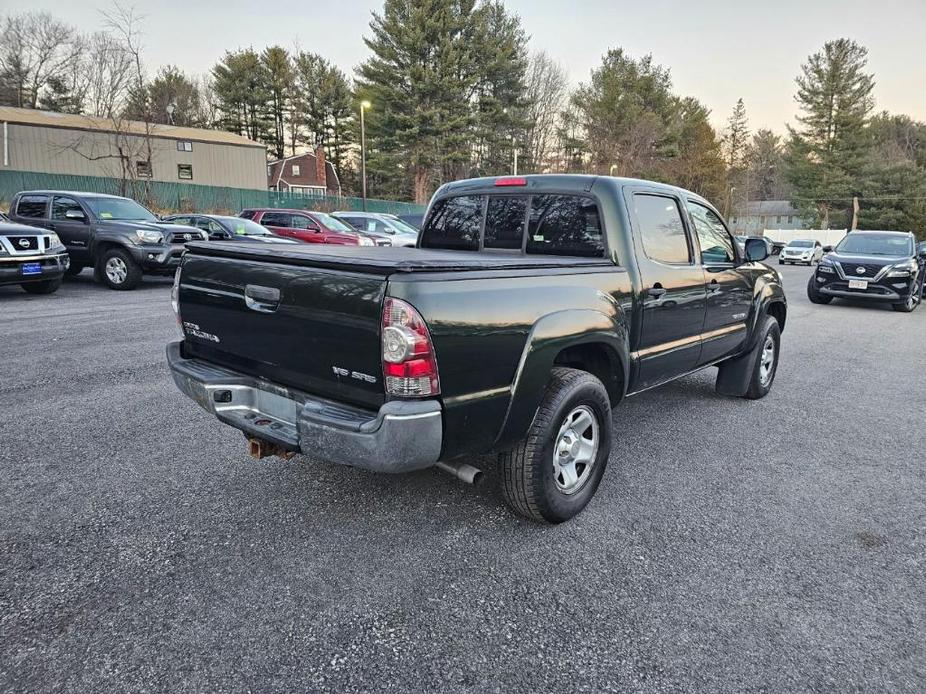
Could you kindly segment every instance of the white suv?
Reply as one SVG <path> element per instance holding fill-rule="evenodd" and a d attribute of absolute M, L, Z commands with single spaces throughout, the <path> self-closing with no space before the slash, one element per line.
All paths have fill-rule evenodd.
<path fill-rule="evenodd" d="M 779 264 L 792 263 L 797 263 L 809 265 L 820 261 L 824 254 L 822 246 L 819 241 L 808 239 L 799 239 L 788 242 L 779 255 Z"/>

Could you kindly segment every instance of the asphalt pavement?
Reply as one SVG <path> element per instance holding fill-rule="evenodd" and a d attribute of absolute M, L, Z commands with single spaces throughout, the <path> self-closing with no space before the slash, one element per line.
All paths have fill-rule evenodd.
<path fill-rule="evenodd" d="M 615 445 L 600 491 L 582 515 L 558 527 L 539 526 L 513 515 L 502 502 L 491 474 L 484 487 L 470 488 L 437 471 L 389 477 L 306 459 L 252 461 L 240 433 L 219 423 L 177 392 L 164 365 L 164 344 L 178 336 L 169 305 L 169 279 L 147 280 L 137 292 L 113 292 L 93 283 L 88 271 L 51 296 L 30 296 L 13 287 L 0 289 L 0 690 L 89 692 L 348 691 L 582 692 L 923 691 L 926 686 L 926 478 L 922 451 L 926 361 L 926 307 L 908 315 L 864 305 L 811 306 L 804 293 L 808 267 L 784 268 L 789 305 L 781 363 L 771 395 L 758 402 L 716 396 L 713 369 L 629 399 L 614 411 Z"/>

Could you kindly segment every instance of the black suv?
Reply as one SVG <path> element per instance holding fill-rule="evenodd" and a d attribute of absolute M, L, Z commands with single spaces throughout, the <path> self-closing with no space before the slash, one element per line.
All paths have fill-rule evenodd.
<path fill-rule="evenodd" d="M 133 289 L 140 283 L 143 273 L 171 274 L 179 264 L 186 242 L 207 239 L 206 233 L 196 229 L 162 222 L 157 216 L 131 199 L 103 194 L 56 191 L 30 191 L 18 193 L 14 198 L 10 210 L 10 219 L 15 222 L 44 228 L 58 233 L 72 260 L 67 275 L 75 275 L 88 266 L 93 267 L 97 279 L 113 289 Z"/>
<path fill-rule="evenodd" d="M 0 285 L 18 284 L 29 294 L 49 294 L 55 292 L 60 286 L 63 276 L 69 265 L 69 258 L 64 247 L 55 233 L 44 232 L 33 227 L 9 223 L 0 219 Z"/>
<path fill-rule="evenodd" d="M 854 231 L 844 237 L 833 251 L 821 259 L 815 272 L 809 279 L 807 290 L 810 301 L 816 304 L 828 304 L 835 298 L 870 300 L 890 303 L 895 311 L 912 312 L 922 300 L 924 274 L 926 274 L 926 247 L 921 246 L 917 249 L 914 236 L 907 232 L 879 231 Z"/>

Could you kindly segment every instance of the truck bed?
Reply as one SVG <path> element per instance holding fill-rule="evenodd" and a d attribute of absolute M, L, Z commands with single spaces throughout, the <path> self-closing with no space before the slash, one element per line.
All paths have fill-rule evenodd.
<path fill-rule="evenodd" d="M 485 251 L 481 252 L 393 247 L 373 247 L 317 244 L 271 244 L 263 245 L 229 242 L 193 242 L 186 245 L 197 255 L 339 270 L 384 276 L 396 273 L 556 269 L 574 267 L 614 266 L 608 258 L 587 258 L 547 255 L 524 255 L 516 253 Z"/>

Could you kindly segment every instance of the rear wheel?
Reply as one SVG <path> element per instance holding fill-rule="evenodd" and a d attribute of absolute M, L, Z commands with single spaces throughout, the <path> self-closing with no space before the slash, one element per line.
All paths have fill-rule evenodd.
<path fill-rule="evenodd" d="M 833 297 L 821 295 L 816 287 L 815 275 L 811 275 L 808 282 L 807 289 L 807 296 L 811 303 L 825 305 L 830 303 Z"/>
<path fill-rule="evenodd" d="M 47 280 L 36 282 L 21 283 L 22 289 L 28 293 L 40 295 L 43 294 L 50 294 L 56 292 L 61 285 L 62 281 L 59 277 L 58 279 Z"/>
<path fill-rule="evenodd" d="M 130 290 L 138 286 L 142 278 L 142 273 L 141 269 L 126 251 L 119 248 L 112 248 L 104 253 L 97 264 L 96 273 L 100 280 L 111 289 L 122 290 Z"/>
<path fill-rule="evenodd" d="M 509 451 L 499 454 L 501 491 L 508 504 L 520 515 L 542 522 L 559 523 L 568 520 L 584 509 L 596 491 L 603 475 L 611 448 L 611 410 L 608 394 L 600 380 L 587 372 L 564 368 L 554 368 L 543 400 L 526 436 Z"/>

